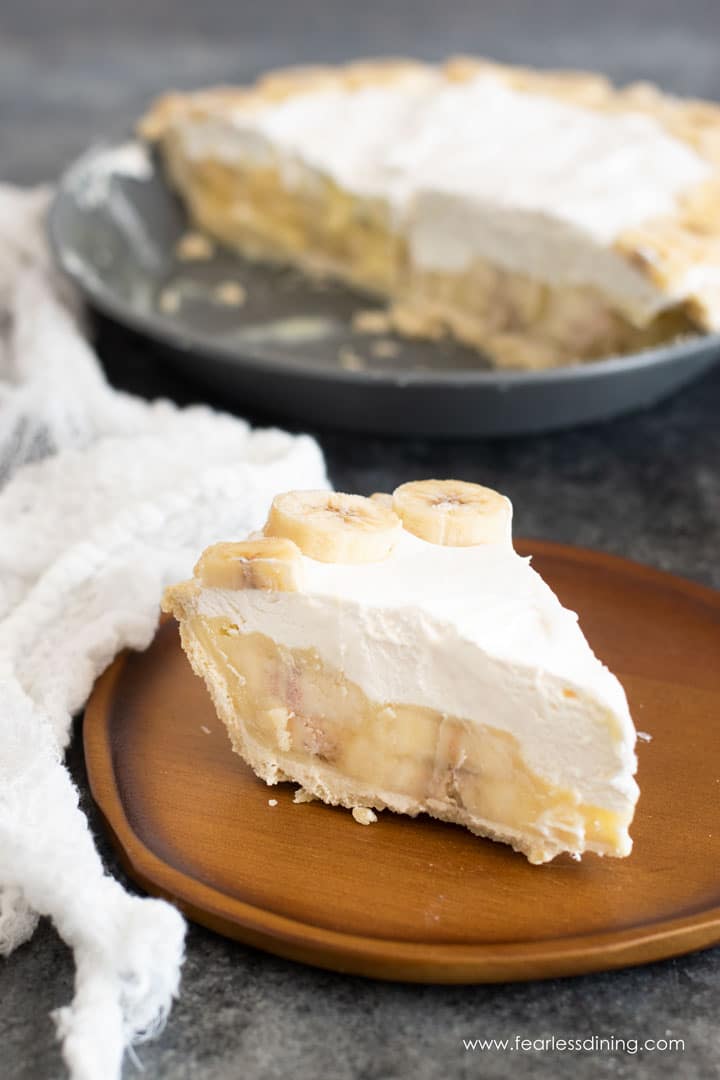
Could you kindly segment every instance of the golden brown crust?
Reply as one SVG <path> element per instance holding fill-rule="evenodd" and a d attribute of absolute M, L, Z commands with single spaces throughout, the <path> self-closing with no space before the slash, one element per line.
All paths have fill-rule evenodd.
<path fill-rule="evenodd" d="M 720 104 L 674 97 L 645 82 L 616 88 L 602 75 L 572 71 L 543 71 L 507 66 L 472 57 L 454 57 L 437 68 L 407 59 L 363 60 L 336 67 L 323 66 L 290 68 L 268 73 L 250 87 L 221 87 L 190 93 L 169 93 L 155 102 L 138 126 L 143 139 L 163 142 L 178 119 L 202 118 L 239 108 L 253 110 L 298 94 L 326 87 L 356 88 L 386 83 L 439 70 L 451 81 L 466 81 L 480 74 L 489 74 L 518 91 L 549 96 L 576 105 L 600 111 L 642 113 L 653 117 L 667 132 L 687 143 L 716 170 L 709 180 L 680 198 L 677 212 L 670 217 L 656 218 L 622 234 L 615 243 L 616 251 L 665 293 L 686 292 L 685 310 L 691 319 L 704 329 L 720 329 L 720 285 L 717 280 L 720 269 Z M 698 279 L 688 291 L 684 284 L 691 271 L 697 271 Z M 701 269 L 711 268 L 704 281 Z"/>
<path fill-rule="evenodd" d="M 297 94 L 323 89 L 337 88 L 358 89 L 364 86 L 390 83 L 412 74 L 422 74 L 432 68 L 415 60 L 390 59 L 357 61 L 339 67 L 323 66 L 300 66 L 274 70 L 263 75 L 253 84 L 246 87 L 219 86 L 189 93 L 171 91 L 157 99 L 139 123 L 138 130 L 141 136 L 150 141 L 159 141 L 178 118 L 203 118 L 220 111 L 242 107 L 251 110 L 282 101 Z"/>
<path fill-rule="evenodd" d="M 618 89 L 603 75 L 571 70 L 539 70 L 499 64 L 485 59 L 461 56 L 451 58 L 438 67 L 450 81 L 463 82 L 482 74 L 492 75 L 518 91 L 554 97 L 576 105 L 611 112 L 642 112 L 653 116 L 671 133 L 689 143 L 704 157 L 720 166 L 720 104 L 694 99 L 679 98 L 662 92 L 651 84 L 642 81 Z M 313 66 L 291 67 L 268 72 L 251 85 L 244 87 L 221 86 L 188 93 L 170 92 L 156 100 L 140 122 L 140 134 L 151 140 L 161 138 L 170 123 L 179 115 L 200 117 L 218 109 L 243 107 L 254 108 L 270 102 L 278 102 L 297 94 L 328 87 L 352 89 L 392 82 L 413 75 L 436 71 L 431 65 L 405 58 L 389 58 L 374 60 L 361 60 L 339 66 Z"/>
<path fill-rule="evenodd" d="M 169 586 L 164 590 L 161 602 L 161 610 L 166 614 L 171 614 L 179 621 L 190 617 L 194 614 L 201 588 L 196 579 L 192 579 Z"/>

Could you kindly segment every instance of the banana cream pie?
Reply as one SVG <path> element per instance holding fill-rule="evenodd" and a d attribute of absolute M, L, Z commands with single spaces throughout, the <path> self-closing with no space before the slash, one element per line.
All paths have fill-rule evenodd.
<path fill-rule="evenodd" d="M 637 797 L 634 729 L 622 685 L 594 655 L 576 621 L 525 559 L 513 552 L 510 503 L 502 494 L 471 483 L 431 480 L 404 484 L 391 495 L 361 496 L 300 490 L 275 497 L 264 530 L 244 541 L 214 544 L 202 554 L 191 580 L 167 589 L 162 606 L 179 621 L 183 646 L 196 673 L 203 677 L 236 751 L 268 785 L 291 779 L 316 799 L 354 809 L 390 810 L 414 816 L 423 812 L 511 845 L 534 863 L 546 862 L 562 852 L 627 856 L 631 849 L 629 829 Z"/>
<path fill-rule="evenodd" d="M 437 67 L 406 61 L 383 61 L 274 73 L 250 87 L 168 95 L 156 102 L 139 126 L 144 137 L 159 144 L 172 182 L 185 201 L 194 222 L 246 256 L 289 263 L 371 291 L 389 302 L 388 321 L 402 334 L 425 336 L 448 334 L 487 353 L 500 365 L 538 369 L 650 346 L 688 332 L 720 329 L 720 106 L 668 97 L 644 83 L 617 90 L 599 75 L 528 71 L 471 59 L 457 59 Z"/>

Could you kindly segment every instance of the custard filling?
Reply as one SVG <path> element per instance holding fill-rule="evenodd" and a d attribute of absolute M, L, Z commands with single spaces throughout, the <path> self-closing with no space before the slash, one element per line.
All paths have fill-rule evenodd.
<path fill-rule="evenodd" d="M 633 808 L 620 812 L 583 803 L 578 793 L 552 784 L 529 768 L 512 733 L 421 706 L 370 700 L 360 687 L 324 662 L 315 649 L 290 649 L 257 632 L 242 632 L 229 616 L 195 616 L 182 623 L 183 644 L 191 659 L 199 649 L 225 683 L 208 682 L 217 710 L 227 725 L 234 749 L 268 780 L 291 778 L 326 801 L 352 807 L 358 803 L 413 814 L 424 811 L 438 818 L 463 824 L 478 834 L 505 839 L 535 862 L 544 862 L 563 850 L 619 854 L 629 851 L 627 831 Z"/>

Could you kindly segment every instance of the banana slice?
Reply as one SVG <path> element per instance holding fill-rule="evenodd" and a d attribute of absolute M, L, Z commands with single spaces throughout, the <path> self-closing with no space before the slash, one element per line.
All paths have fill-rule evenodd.
<path fill-rule="evenodd" d="M 260 589 L 286 591 L 298 591 L 301 587 L 302 556 L 299 547 L 289 539 L 261 537 L 241 542 L 226 542 L 216 543 L 204 551 L 194 570 L 195 575 L 205 586 L 226 589 Z"/>
<path fill-rule="evenodd" d="M 405 529 L 422 539 L 432 543 L 448 546 L 465 546 L 510 542 L 512 510 L 510 501 L 494 490 L 472 483 L 450 480 L 426 480 L 406 483 L 398 487 L 393 494 L 393 506 Z"/>
<path fill-rule="evenodd" d="M 391 494 L 387 493 L 376 492 L 371 495 L 370 499 L 378 504 L 388 509 L 393 510 L 393 497 Z"/>
<path fill-rule="evenodd" d="M 293 491 L 278 496 L 274 499 L 264 531 L 266 536 L 287 538 L 294 541 L 305 555 L 322 562 L 361 563 L 384 560 L 391 552 L 401 532 L 401 522 L 393 510 L 366 497 L 325 491 Z"/>

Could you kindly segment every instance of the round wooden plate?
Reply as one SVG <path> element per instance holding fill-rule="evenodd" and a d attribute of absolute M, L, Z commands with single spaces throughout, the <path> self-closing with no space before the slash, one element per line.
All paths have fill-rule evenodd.
<path fill-rule="evenodd" d="M 267 788 L 233 752 L 200 680 L 194 676 L 180 648 L 175 623 L 165 621 L 147 652 L 121 655 L 97 683 L 85 716 L 84 741 L 91 788 L 130 875 L 149 892 L 170 898 L 191 918 L 219 932 L 284 956 L 342 971 L 383 978 L 448 983 L 530 979 L 610 969 L 688 952 L 720 942 L 720 593 L 617 558 L 546 543 L 518 544 L 566 605 L 580 612 L 582 625 L 596 652 L 624 682 L 638 730 L 652 734 L 652 741 L 639 743 L 641 797 L 633 827 L 634 851 L 625 861 L 586 855 L 580 863 L 565 856 L 538 868 L 510 849 L 425 817 L 412 820 L 385 811 L 374 826 L 361 827 L 347 811 L 315 803 L 295 805 L 291 784 Z"/>

